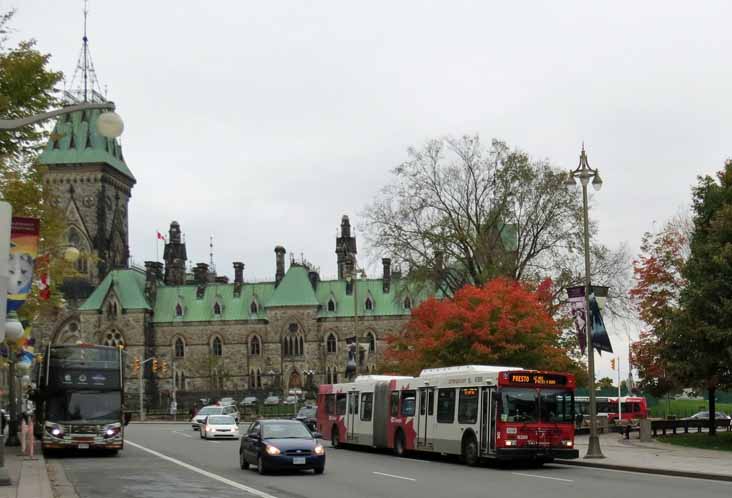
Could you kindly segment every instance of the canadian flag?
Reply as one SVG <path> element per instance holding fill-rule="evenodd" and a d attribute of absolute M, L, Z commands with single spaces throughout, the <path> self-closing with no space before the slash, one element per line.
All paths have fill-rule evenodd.
<path fill-rule="evenodd" d="M 38 295 L 40 300 L 49 300 L 51 295 L 49 270 L 48 266 L 51 259 L 46 255 L 37 257 L 36 262 L 36 266 L 39 273 L 39 278 L 36 283 L 38 290 Z"/>
<path fill-rule="evenodd" d="M 158 231 L 157 232 L 157 239 L 165 241 L 166 240 L 165 236 Z"/>

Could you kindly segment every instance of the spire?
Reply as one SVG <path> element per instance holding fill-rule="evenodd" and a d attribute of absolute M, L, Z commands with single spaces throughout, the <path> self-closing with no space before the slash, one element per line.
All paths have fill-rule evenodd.
<path fill-rule="evenodd" d="M 102 90 L 97 78 L 89 46 L 89 41 L 87 29 L 89 8 L 88 7 L 88 0 L 83 0 L 83 14 L 84 18 L 83 25 L 82 47 L 72 79 L 68 90 L 64 91 L 64 99 L 69 103 L 92 102 L 103 102 L 107 101 L 105 94 Z"/>

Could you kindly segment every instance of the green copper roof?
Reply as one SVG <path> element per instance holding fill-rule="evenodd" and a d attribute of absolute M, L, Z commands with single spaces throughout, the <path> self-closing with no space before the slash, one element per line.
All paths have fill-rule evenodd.
<path fill-rule="evenodd" d="M 181 321 L 187 322 L 221 320 L 247 320 L 266 319 L 264 305 L 270 298 L 274 290 L 274 282 L 243 284 L 238 298 L 234 294 L 235 284 L 220 284 L 212 283 L 207 285 L 202 298 L 197 299 L 197 285 L 171 286 L 158 286 L 153 321 L 157 323 Z M 183 311 L 183 316 L 176 316 L 176 304 L 181 304 Z M 254 300 L 257 304 L 257 314 L 251 314 L 251 305 Z M 221 314 L 215 314 L 214 309 L 217 302 L 219 302 Z"/>
<path fill-rule="evenodd" d="M 102 163 L 110 166 L 135 182 L 134 176 L 125 163 L 120 146 L 116 139 L 106 138 L 98 134 L 96 127 L 97 119 L 101 112 L 100 110 L 87 110 L 60 116 L 49 139 L 47 146 L 39 158 L 39 163 L 48 165 Z"/>
<path fill-rule="evenodd" d="M 413 308 L 421 300 L 402 289 L 403 282 L 399 280 L 393 280 L 388 293 L 383 292 L 383 279 L 361 279 L 356 281 L 353 291 L 350 295 L 346 293 L 347 284 L 345 280 L 324 281 L 319 284 L 317 290 L 318 301 L 323 305 L 317 317 L 351 317 L 355 315 L 356 303 L 359 316 L 390 316 L 409 315 L 412 311 L 404 306 L 404 298 L 409 297 Z M 332 297 L 335 301 L 336 311 L 328 311 L 328 302 Z M 370 297 L 373 304 L 371 311 L 366 309 L 366 301 Z"/>
<path fill-rule="evenodd" d="M 128 270 L 114 270 L 110 272 L 79 309 L 80 311 L 97 310 L 101 310 L 105 299 L 111 286 L 119 299 L 121 307 L 128 310 L 139 309 L 149 310 L 151 309 L 145 297 L 145 273 L 139 270 L 132 269 Z"/>
<path fill-rule="evenodd" d="M 292 306 L 318 306 L 319 303 L 315 296 L 315 293 L 308 277 L 308 271 L 305 267 L 297 265 L 291 265 L 284 277 L 275 290 L 271 298 L 266 304 L 267 307 Z"/>

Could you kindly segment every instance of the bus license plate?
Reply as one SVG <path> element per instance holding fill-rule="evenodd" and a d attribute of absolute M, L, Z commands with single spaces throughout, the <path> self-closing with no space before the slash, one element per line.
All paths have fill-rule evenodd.
<path fill-rule="evenodd" d="M 89 444 L 78 444 L 78 449 L 89 449 Z"/>
<path fill-rule="evenodd" d="M 306 462 L 306 458 L 302 457 L 294 457 L 293 460 L 293 464 L 300 465 L 305 464 Z"/>

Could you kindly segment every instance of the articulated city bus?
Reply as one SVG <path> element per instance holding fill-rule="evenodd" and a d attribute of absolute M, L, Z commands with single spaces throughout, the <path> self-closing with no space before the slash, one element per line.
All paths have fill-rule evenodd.
<path fill-rule="evenodd" d="M 484 458 L 531 460 L 541 463 L 551 461 L 555 458 L 570 459 L 579 457 L 574 445 L 574 400 L 575 380 L 572 374 L 539 371 L 497 366 L 471 365 L 423 370 L 418 377 L 381 376 L 375 375 L 360 376 L 353 383 L 329 384 L 319 386 L 317 417 L 318 428 L 325 438 L 330 439 L 334 447 L 344 444 L 392 449 L 399 456 L 410 450 L 460 455 L 467 464 L 474 465 Z"/>
<path fill-rule="evenodd" d="M 56 449 L 70 448 L 79 449 L 104 449 L 114 453 L 123 448 L 124 423 L 122 410 L 124 382 L 122 351 L 115 347 L 82 344 L 70 346 L 54 346 L 47 349 L 45 361 L 39 368 L 38 391 L 35 397 L 38 403 L 37 416 L 38 429 L 42 434 L 42 448 L 44 452 Z"/>
<path fill-rule="evenodd" d="M 648 409 L 645 397 L 596 397 L 598 415 L 606 415 L 611 422 L 619 420 L 618 402 L 620 398 L 620 417 L 622 420 L 645 419 L 648 415 Z M 583 396 L 577 396 L 575 399 L 575 412 L 585 416 L 589 414 L 589 397 Z"/>

